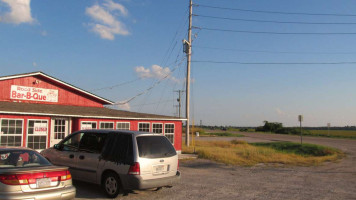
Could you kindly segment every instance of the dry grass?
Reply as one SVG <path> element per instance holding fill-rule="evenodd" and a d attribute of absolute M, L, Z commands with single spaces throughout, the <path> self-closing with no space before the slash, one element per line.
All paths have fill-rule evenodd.
<path fill-rule="evenodd" d="M 279 151 L 269 147 L 257 146 L 251 145 L 243 141 L 235 140 L 231 142 L 223 141 L 196 141 L 195 152 L 198 154 L 199 158 L 203 158 L 212 160 L 230 165 L 251 166 L 255 165 L 259 163 L 272 164 L 296 165 L 297 166 L 307 166 L 318 165 L 324 162 L 329 161 L 334 161 L 344 156 L 341 152 L 336 150 L 329 155 L 323 156 L 313 156 L 299 155 L 292 153 Z M 194 153 L 194 147 L 183 147 L 183 153 Z"/>

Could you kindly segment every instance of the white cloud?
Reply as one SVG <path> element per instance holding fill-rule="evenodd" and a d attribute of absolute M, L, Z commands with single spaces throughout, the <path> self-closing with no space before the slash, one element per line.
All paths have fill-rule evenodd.
<path fill-rule="evenodd" d="M 168 79 L 169 79 L 174 82 L 179 82 L 180 80 L 176 78 L 171 75 L 171 70 L 167 67 L 164 68 L 158 65 L 152 65 L 150 70 L 148 67 L 147 69 L 142 66 L 135 67 L 135 71 L 138 77 L 143 78 L 152 78 L 161 80 L 162 79 L 166 77 Z"/>
<path fill-rule="evenodd" d="M 277 114 L 283 116 L 287 114 L 279 108 L 275 108 L 275 110 Z"/>
<path fill-rule="evenodd" d="M 115 11 L 116 10 L 120 11 L 121 15 L 126 16 L 128 15 L 128 12 L 126 8 L 120 4 L 116 3 L 111 0 L 106 0 L 105 3 L 102 4 L 111 11 Z"/>
<path fill-rule="evenodd" d="M 92 18 L 95 23 L 88 23 L 94 33 L 98 34 L 101 38 L 110 40 L 114 40 L 116 35 L 128 35 L 129 32 L 124 24 L 117 19 L 116 15 L 117 11 L 123 16 L 127 16 L 128 12 L 126 8 L 120 4 L 116 3 L 111 0 L 107 0 L 102 4 L 97 4 L 86 8 L 86 14 Z"/>
<path fill-rule="evenodd" d="M 123 102 L 116 102 L 116 106 L 117 105 L 119 109 L 128 110 L 130 110 L 131 109 L 130 104 L 126 102 L 125 104 L 125 101 L 121 101 Z"/>
<path fill-rule="evenodd" d="M 10 11 L 0 15 L 0 22 L 11 23 L 17 24 L 26 23 L 32 23 L 35 21 L 32 17 L 31 14 L 30 1 L 32 0 L 0 0 L 1 2 L 5 3 L 9 6 L 10 10 Z"/>
<path fill-rule="evenodd" d="M 135 68 L 135 71 L 140 78 L 151 78 L 152 76 L 150 69 L 146 69 L 142 66 L 139 66 Z"/>

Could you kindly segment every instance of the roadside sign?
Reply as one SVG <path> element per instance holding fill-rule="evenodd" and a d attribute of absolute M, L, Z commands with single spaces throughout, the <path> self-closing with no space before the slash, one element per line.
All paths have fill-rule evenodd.
<path fill-rule="evenodd" d="M 298 117 L 298 121 L 301 122 L 303 121 L 303 115 L 299 115 Z"/>

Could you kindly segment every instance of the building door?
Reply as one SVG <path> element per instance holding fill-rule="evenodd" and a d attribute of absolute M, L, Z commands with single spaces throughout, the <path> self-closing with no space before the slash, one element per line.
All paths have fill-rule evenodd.
<path fill-rule="evenodd" d="M 58 143 L 68 135 L 70 128 L 69 123 L 69 119 L 67 118 L 52 118 L 51 122 L 51 135 L 50 146 L 52 146 Z"/>

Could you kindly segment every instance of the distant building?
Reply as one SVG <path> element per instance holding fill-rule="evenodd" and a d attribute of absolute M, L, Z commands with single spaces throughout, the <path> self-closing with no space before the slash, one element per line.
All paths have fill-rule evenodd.
<path fill-rule="evenodd" d="M 108 129 L 129 130 L 162 133 L 171 141 L 178 152 L 181 151 L 182 139 L 182 119 L 174 117 L 125 111 L 106 108 L 103 106 L 115 104 L 113 102 L 81 89 L 41 72 L 34 72 L 32 73 L 20 74 L 0 77 L 0 146 L 20 146 L 32 148 L 38 150 L 47 148 L 56 144 L 65 137 L 72 132 L 85 129 Z"/>

